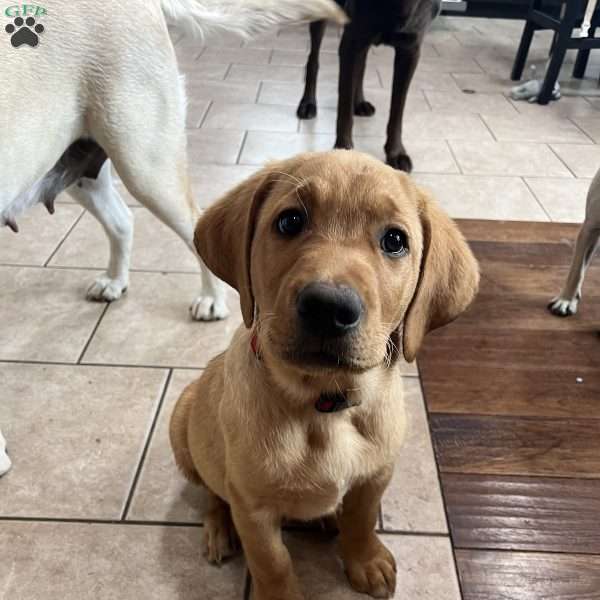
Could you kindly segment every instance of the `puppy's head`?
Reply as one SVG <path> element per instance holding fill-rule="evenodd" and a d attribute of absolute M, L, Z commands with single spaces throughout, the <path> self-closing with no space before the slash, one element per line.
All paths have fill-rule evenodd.
<path fill-rule="evenodd" d="M 196 227 L 195 244 L 203 260 L 214 273 L 239 291 L 245 326 L 258 325 L 260 343 L 281 360 L 308 373 L 323 370 L 363 371 L 391 359 L 401 342 L 405 358 L 412 362 L 426 333 L 455 319 L 471 302 L 478 286 L 478 270 L 476 261 L 455 224 L 408 177 L 363 154 L 345 151 L 307 154 L 269 165 L 241 184 L 205 212 Z"/>

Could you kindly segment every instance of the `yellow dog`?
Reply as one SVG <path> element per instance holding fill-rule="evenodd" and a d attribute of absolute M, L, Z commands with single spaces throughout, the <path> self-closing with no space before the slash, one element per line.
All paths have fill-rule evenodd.
<path fill-rule="evenodd" d="M 214 359 L 197 381 L 189 385 L 178 402 L 171 420 L 171 440 L 177 463 L 190 480 L 203 483 L 210 491 L 210 506 L 205 517 L 206 556 L 216 563 L 233 551 L 237 531 L 252 575 L 255 600 L 299 600 L 303 597 L 280 533 L 282 518 L 308 520 L 337 513 L 340 552 L 352 587 L 380 599 L 392 596 L 396 585 L 394 557 L 374 533 L 380 501 L 389 481 L 403 437 L 405 422 L 400 371 L 396 364 L 401 352 L 412 362 L 427 332 L 456 318 L 472 302 L 478 286 L 478 265 L 455 224 L 406 176 L 363 154 L 343 151 L 303 155 L 267 166 L 212 206 L 199 221 L 195 236 L 198 252 L 212 271 L 239 291 L 245 326 L 239 327 L 228 350 Z"/>

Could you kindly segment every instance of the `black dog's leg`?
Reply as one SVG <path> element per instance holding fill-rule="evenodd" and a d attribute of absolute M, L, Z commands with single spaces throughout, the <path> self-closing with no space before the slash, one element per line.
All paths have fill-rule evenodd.
<path fill-rule="evenodd" d="M 385 145 L 386 160 L 390 166 L 408 172 L 412 171 L 412 162 L 405 149 L 402 142 L 402 125 L 404 108 L 409 87 L 420 56 L 420 38 L 408 44 L 398 44 L 395 49 L 394 73 L 390 116 L 387 129 L 387 141 Z"/>
<path fill-rule="evenodd" d="M 366 56 L 369 46 L 369 41 L 352 37 L 347 26 L 343 34 L 339 49 L 340 67 L 338 93 L 337 129 L 335 148 L 352 149 L 353 145 L 352 135 L 353 119 L 359 76 L 366 61 Z"/>
<path fill-rule="evenodd" d="M 319 66 L 319 54 L 322 41 L 326 28 L 326 20 L 312 22 L 310 26 L 311 48 L 306 67 L 305 82 L 305 88 L 304 93 L 297 110 L 297 116 L 301 119 L 311 119 L 315 117 L 317 113 L 316 91 Z"/>
<path fill-rule="evenodd" d="M 365 52 L 362 62 L 358 66 L 357 80 L 355 94 L 354 114 L 358 116 L 372 116 L 375 112 L 375 107 L 364 98 L 364 77 L 366 68 L 367 56 L 367 52 Z"/>

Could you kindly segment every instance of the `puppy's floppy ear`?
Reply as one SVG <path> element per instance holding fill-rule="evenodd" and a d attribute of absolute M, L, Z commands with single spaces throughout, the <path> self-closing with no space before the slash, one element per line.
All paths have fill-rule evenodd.
<path fill-rule="evenodd" d="M 254 318 L 254 298 L 250 273 L 250 254 L 257 216 L 273 182 L 270 177 L 275 165 L 269 165 L 234 188 L 204 212 L 196 226 L 194 237 L 194 244 L 201 258 L 212 272 L 239 292 L 242 313 L 245 325 L 250 329 Z"/>
<path fill-rule="evenodd" d="M 475 297 L 479 282 L 479 273 L 478 264 L 467 243 L 456 225 L 435 202 L 419 189 L 420 201 L 420 216 L 423 234 L 423 250 L 417 287 L 404 319 L 403 336 L 403 352 L 406 360 L 410 363 L 414 360 L 426 333 L 452 321 L 466 309 Z"/>

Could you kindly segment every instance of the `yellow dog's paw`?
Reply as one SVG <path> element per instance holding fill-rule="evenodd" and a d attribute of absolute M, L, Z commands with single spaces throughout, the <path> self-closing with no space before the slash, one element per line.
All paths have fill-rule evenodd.
<path fill-rule="evenodd" d="M 361 551 L 360 556 L 345 558 L 345 568 L 350 584 L 358 592 L 370 595 L 375 598 L 390 598 L 394 595 L 396 584 L 396 562 L 390 551 L 377 539 L 372 551 L 366 553 Z"/>
<path fill-rule="evenodd" d="M 215 511 L 205 517 L 204 528 L 203 553 L 207 560 L 212 564 L 219 565 L 226 559 L 238 553 L 240 549 L 240 542 L 231 517 L 227 509 Z"/>

